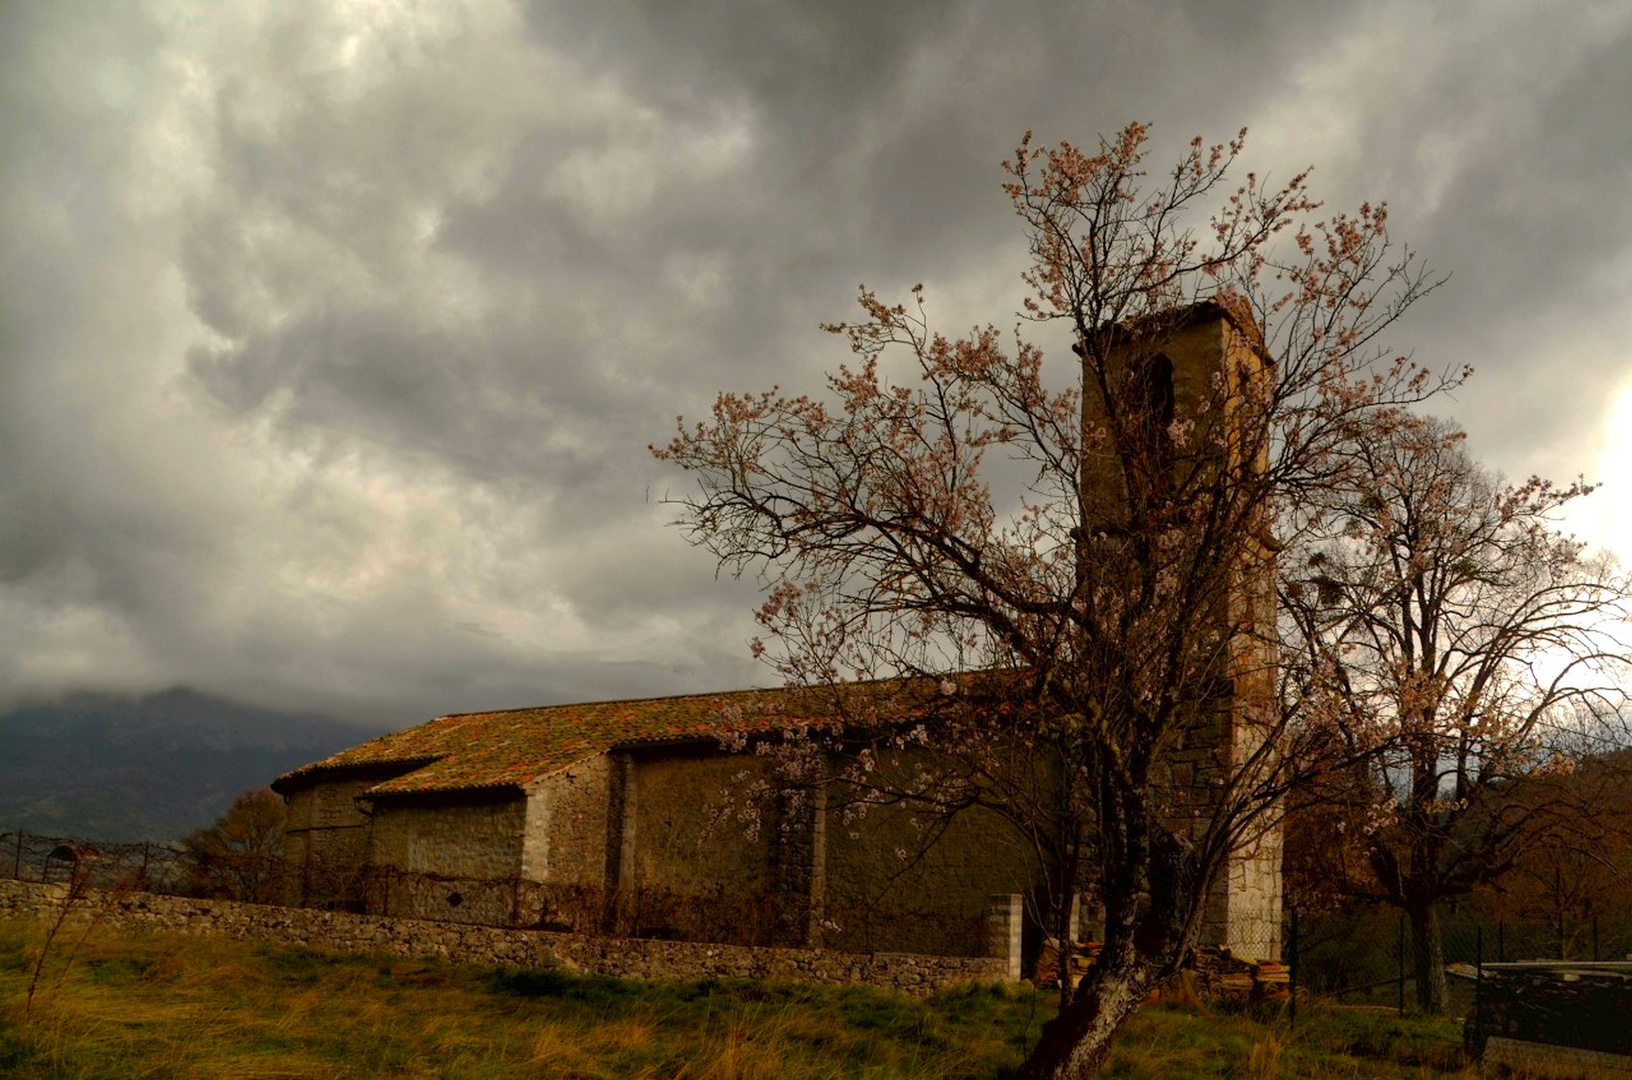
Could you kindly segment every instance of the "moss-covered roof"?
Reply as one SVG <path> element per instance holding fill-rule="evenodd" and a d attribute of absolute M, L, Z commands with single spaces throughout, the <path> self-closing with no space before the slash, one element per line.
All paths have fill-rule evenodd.
<path fill-rule="evenodd" d="M 280 776 L 271 786 L 284 794 L 331 774 L 401 766 L 404 771 L 367 789 L 368 796 L 500 788 L 520 788 L 582 760 L 616 748 L 692 742 L 718 742 L 735 734 L 751 736 L 834 722 L 839 713 L 830 694 L 790 689 L 740 691 L 447 715 L 413 728 L 381 736 Z M 895 716 L 902 716 L 901 683 L 858 686 L 870 705 L 886 697 Z"/>

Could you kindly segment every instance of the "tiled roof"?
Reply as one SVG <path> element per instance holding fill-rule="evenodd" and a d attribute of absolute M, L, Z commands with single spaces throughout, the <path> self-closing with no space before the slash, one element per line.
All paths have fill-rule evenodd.
<path fill-rule="evenodd" d="M 369 788 L 368 796 L 523 786 L 612 748 L 691 742 L 716 742 L 724 735 L 773 733 L 800 726 L 835 722 L 829 694 L 791 689 L 741 691 L 449 715 L 403 731 L 382 736 L 279 776 L 272 786 L 283 793 L 332 773 L 401 765 L 406 771 Z M 871 704 L 885 701 L 898 718 L 907 709 L 902 682 L 851 685 Z"/>

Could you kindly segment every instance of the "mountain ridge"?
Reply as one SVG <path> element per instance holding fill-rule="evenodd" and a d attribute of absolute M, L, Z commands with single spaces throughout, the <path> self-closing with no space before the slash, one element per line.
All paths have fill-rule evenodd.
<path fill-rule="evenodd" d="M 80 691 L 49 702 L 25 704 L 0 715 L 0 830 L 121 842 L 174 840 L 216 820 L 238 792 L 265 785 L 279 774 L 377 735 L 380 729 L 343 722 L 314 712 L 290 713 L 241 703 L 182 686 L 137 696 L 95 691 Z"/>

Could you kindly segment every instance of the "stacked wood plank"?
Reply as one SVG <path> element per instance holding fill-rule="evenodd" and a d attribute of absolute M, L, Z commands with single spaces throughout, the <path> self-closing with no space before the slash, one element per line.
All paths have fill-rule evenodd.
<path fill-rule="evenodd" d="M 1287 968 L 1278 961 L 1241 957 L 1224 947 L 1205 946 L 1193 951 L 1185 968 L 1190 973 L 1186 981 L 1203 999 L 1222 1001 L 1286 1001 L 1290 995 L 1290 977 Z M 1035 971 L 1036 985 L 1055 990 L 1059 985 L 1059 942 L 1050 936 L 1044 940 Z M 1069 983 L 1073 990 L 1098 955 L 1102 945 L 1098 942 L 1072 942 L 1067 970 Z"/>
<path fill-rule="evenodd" d="M 1286 967 L 1278 961 L 1239 956 L 1227 947 L 1204 946 L 1195 950 L 1189 965 L 1196 971 L 1198 988 L 1204 997 L 1230 1001 L 1286 1001 L 1290 994 L 1290 976 Z"/>
<path fill-rule="evenodd" d="M 1277 961 L 1261 960 L 1254 965 L 1255 993 L 1257 999 L 1271 1001 L 1286 1001 L 1290 999 L 1291 993 L 1290 973 L 1284 964 Z"/>
<path fill-rule="evenodd" d="M 1045 938 L 1036 966 L 1035 981 L 1038 986 L 1056 990 L 1059 985 L 1059 941 L 1051 936 Z M 1086 941 L 1075 941 L 1071 943 L 1067 977 L 1070 987 L 1074 989 L 1098 955 L 1102 946 L 1100 942 Z"/>

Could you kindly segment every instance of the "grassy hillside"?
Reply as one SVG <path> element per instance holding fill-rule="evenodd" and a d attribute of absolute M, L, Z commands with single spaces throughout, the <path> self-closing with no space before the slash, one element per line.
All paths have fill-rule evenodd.
<path fill-rule="evenodd" d="M 338 956 L 291 948 L 163 936 L 63 935 L 51 946 L 31 1011 L 22 1005 L 44 935 L 40 925 L 0 921 L 0 1075 L 19 1078 L 403 1078 L 687 1078 L 691 1080 L 854 1077 L 889 1080 L 1010 1077 L 1049 1009 L 1049 997 L 1015 989 L 969 988 L 922 1000 L 862 987 L 810 987 L 748 983 L 647 984 L 376 957 Z M 1241 1077 L 1462 1077 L 1456 1024 L 1310 1007 L 1290 1034 L 1282 1017 L 1148 1008 L 1131 1023 L 1114 1056 L 1110 1076 L 1130 1078 Z"/>

